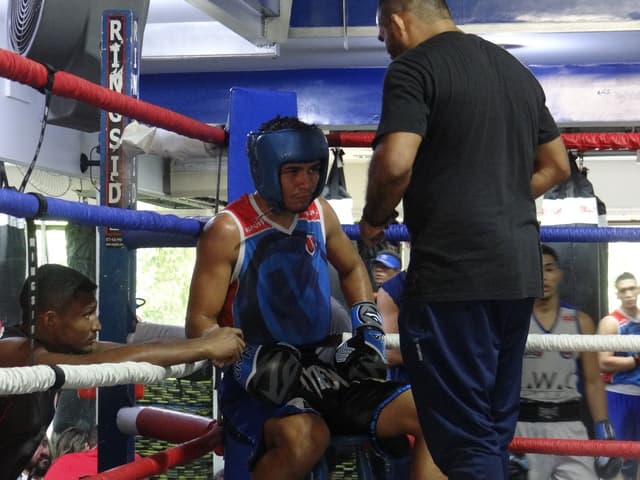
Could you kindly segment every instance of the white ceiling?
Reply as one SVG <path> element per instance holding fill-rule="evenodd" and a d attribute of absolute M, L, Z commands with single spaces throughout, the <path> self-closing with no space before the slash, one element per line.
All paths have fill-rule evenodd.
<path fill-rule="evenodd" d="M 211 71 L 263 70 L 301 68 L 379 67 L 387 65 L 389 60 L 382 44 L 378 42 L 376 29 L 371 27 L 351 28 L 345 40 L 341 28 L 290 29 L 288 40 L 268 49 L 257 47 L 213 19 L 206 13 L 190 3 L 182 0 L 150 0 L 150 4 L 142 52 L 142 73 L 161 73 Z M 557 21 L 462 25 L 463 30 L 480 34 L 491 41 L 504 45 L 526 65 L 574 65 L 633 63 L 640 64 L 640 22 L 582 18 Z M 202 2 L 190 0 L 201 6 Z"/>

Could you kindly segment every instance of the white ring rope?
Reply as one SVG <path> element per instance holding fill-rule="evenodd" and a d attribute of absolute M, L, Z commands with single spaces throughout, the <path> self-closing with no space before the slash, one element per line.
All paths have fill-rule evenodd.
<path fill-rule="evenodd" d="M 134 383 L 147 384 L 156 383 L 166 378 L 186 376 L 203 367 L 207 361 L 202 361 L 194 364 L 185 364 L 168 367 L 162 367 L 143 362 L 106 363 L 91 365 L 59 365 L 65 374 L 65 381 L 62 388 L 68 389 L 92 387 L 101 387 Z M 598 352 L 602 351 L 619 352 L 640 352 L 640 339 L 633 335 L 595 335 L 563 334 L 530 334 L 527 341 L 526 351 L 555 351 Z M 8 395 L 23 394 L 47 390 L 54 385 L 56 378 L 54 370 L 48 366 L 23 367 L 0 368 L 0 395 Z M 386 334 L 386 348 L 399 349 L 399 334 Z M 343 335 L 348 338 L 350 334 Z"/>
<path fill-rule="evenodd" d="M 545 351 L 556 351 L 567 352 L 571 351 L 580 352 L 640 352 L 640 339 L 633 335 L 591 335 L 569 334 L 529 334 L 526 346 L 526 352 Z M 399 334 L 386 334 L 385 346 L 390 349 L 400 349 Z"/>
<path fill-rule="evenodd" d="M 61 388 L 68 389 L 95 387 L 104 387 L 125 384 L 149 384 L 156 383 L 167 378 L 179 378 L 190 374 L 204 367 L 209 362 L 200 360 L 200 362 L 163 367 L 144 362 L 133 362 L 107 363 L 87 365 L 57 365 L 65 373 L 65 381 Z M 0 368 L 0 395 L 11 395 L 24 394 L 47 390 L 55 384 L 56 374 L 52 368 L 46 365 L 38 365 L 29 367 L 22 367 Z"/>
<path fill-rule="evenodd" d="M 528 338 L 526 349 L 527 352 L 541 351 L 554 351 L 567 352 L 571 351 L 580 352 L 640 352 L 640 339 L 634 335 L 598 335 L 562 334 L 531 334 Z"/>

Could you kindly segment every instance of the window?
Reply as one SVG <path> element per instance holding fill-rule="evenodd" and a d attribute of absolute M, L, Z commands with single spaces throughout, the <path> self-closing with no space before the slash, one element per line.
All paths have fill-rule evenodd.
<path fill-rule="evenodd" d="M 38 265 L 42 265 L 48 263 L 54 263 L 64 265 L 68 265 L 65 229 L 67 222 L 63 221 L 55 221 L 48 220 L 44 221 L 36 221 L 36 239 L 38 250 Z"/>
<path fill-rule="evenodd" d="M 142 320 L 156 323 L 178 325 L 184 325 L 191 276 L 195 260 L 195 248 L 144 248 L 137 251 L 137 271 L 136 297 L 143 298 L 146 302 L 144 306 L 138 309 L 138 314 Z"/>
<path fill-rule="evenodd" d="M 613 310 L 619 306 L 620 302 L 616 295 L 616 290 L 614 284 L 615 280 L 621 273 L 626 272 L 632 273 L 638 279 L 640 279 L 640 242 L 610 242 L 608 248 L 608 276 L 607 291 L 609 303 L 609 311 Z M 639 225 L 624 224 L 627 227 L 638 227 Z"/>

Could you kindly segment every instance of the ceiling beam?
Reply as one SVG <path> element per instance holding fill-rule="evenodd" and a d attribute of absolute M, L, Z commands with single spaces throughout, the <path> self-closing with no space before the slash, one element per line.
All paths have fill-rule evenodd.
<path fill-rule="evenodd" d="M 289 25 L 292 0 L 201 0 L 188 0 L 186 1 L 255 45 L 262 46 L 285 42 L 288 38 Z M 278 3 L 277 9 L 275 3 Z"/>

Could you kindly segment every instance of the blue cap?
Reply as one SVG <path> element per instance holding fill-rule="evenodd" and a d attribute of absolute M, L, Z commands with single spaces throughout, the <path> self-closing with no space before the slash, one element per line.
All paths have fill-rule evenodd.
<path fill-rule="evenodd" d="M 373 261 L 373 263 L 379 263 L 389 268 L 397 270 L 401 270 L 401 261 L 399 256 L 393 252 L 380 252 Z"/>

